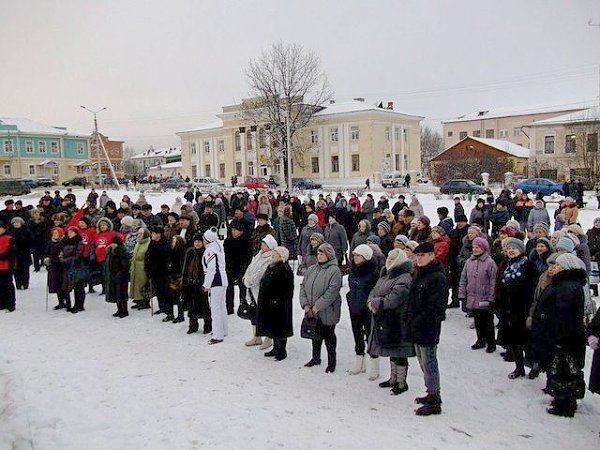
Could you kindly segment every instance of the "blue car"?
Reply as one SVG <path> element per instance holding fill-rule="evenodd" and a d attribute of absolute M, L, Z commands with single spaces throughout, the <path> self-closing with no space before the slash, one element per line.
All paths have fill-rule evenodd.
<path fill-rule="evenodd" d="M 541 192 L 544 195 L 551 195 L 555 193 L 562 195 L 564 195 L 562 184 L 556 182 L 545 178 L 532 178 L 523 180 L 516 185 L 516 189 L 521 189 L 525 194 L 530 192 L 536 194 Z"/>

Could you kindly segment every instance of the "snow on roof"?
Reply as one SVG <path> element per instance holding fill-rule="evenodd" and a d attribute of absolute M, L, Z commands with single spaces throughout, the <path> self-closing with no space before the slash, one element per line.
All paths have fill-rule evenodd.
<path fill-rule="evenodd" d="M 161 170 L 166 169 L 181 168 L 182 166 L 182 162 L 180 161 L 176 161 L 178 162 L 173 162 L 159 165 L 150 167 L 149 168 L 148 170 Z"/>
<path fill-rule="evenodd" d="M 480 142 L 514 156 L 524 158 L 528 158 L 530 154 L 530 150 L 529 149 L 505 140 L 491 139 L 485 138 L 469 137 L 472 139 Z"/>
<path fill-rule="evenodd" d="M 329 116 L 327 115 L 352 113 L 370 111 L 376 111 L 388 113 L 397 114 L 408 116 L 412 116 L 418 119 L 423 119 L 424 117 L 398 111 L 378 107 L 377 104 L 372 104 L 364 101 L 352 100 L 353 101 L 340 102 L 324 105 L 324 109 L 314 114 L 314 117 Z"/>
<path fill-rule="evenodd" d="M 79 132 L 62 127 L 51 126 L 25 118 L 18 118 L 0 117 L 0 131 L 7 131 L 2 129 L 4 125 L 15 127 L 19 133 L 52 135 L 65 136 L 78 136 L 87 138 L 92 134 L 85 132 Z"/>
<path fill-rule="evenodd" d="M 516 107 L 507 107 L 490 109 L 471 112 L 457 118 L 444 121 L 441 123 L 450 123 L 471 121 L 514 116 L 557 112 L 582 110 L 591 106 L 591 102 L 578 102 L 576 103 L 555 105 L 535 105 Z"/>
<path fill-rule="evenodd" d="M 223 127 L 223 122 L 220 118 L 219 120 L 215 121 L 205 124 L 193 129 L 185 130 L 176 132 L 176 134 L 193 132 L 202 131 L 220 128 Z"/>
<path fill-rule="evenodd" d="M 547 119 L 536 121 L 530 124 L 530 126 L 535 126 L 555 124 L 567 124 L 572 123 L 593 122 L 600 121 L 600 107 L 596 106 L 594 107 L 554 117 Z"/>
<path fill-rule="evenodd" d="M 172 157 L 181 156 L 181 147 L 168 147 L 170 148 L 154 149 L 149 149 L 142 153 L 137 154 L 131 157 L 131 159 L 141 159 L 159 157 Z"/>

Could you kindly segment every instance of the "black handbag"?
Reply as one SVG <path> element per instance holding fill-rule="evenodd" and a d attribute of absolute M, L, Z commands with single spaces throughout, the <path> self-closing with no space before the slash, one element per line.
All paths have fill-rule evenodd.
<path fill-rule="evenodd" d="M 321 322 L 317 317 L 313 317 L 305 316 L 302 322 L 301 327 L 301 337 L 307 339 L 316 340 L 321 339 Z"/>
<path fill-rule="evenodd" d="M 251 320 L 255 318 L 257 309 L 256 307 L 256 303 L 252 301 L 250 304 L 245 301 L 241 301 L 239 305 L 237 312 L 238 317 L 245 320 Z"/>

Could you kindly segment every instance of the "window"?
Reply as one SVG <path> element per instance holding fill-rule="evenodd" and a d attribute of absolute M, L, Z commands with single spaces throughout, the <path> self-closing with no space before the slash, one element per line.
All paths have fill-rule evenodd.
<path fill-rule="evenodd" d="M 29 175 L 31 176 L 35 176 L 36 174 L 35 165 L 30 165 L 28 166 L 29 170 Z"/>
<path fill-rule="evenodd" d="M 485 132 L 486 138 L 490 138 L 493 139 L 495 134 L 494 131 L 494 129 L 486 129 Z"/>
<path fill-rule="evenodd" d="M 38 151 L 41 153 L 46 153 L 46 143 L 43 141 L 38 141 Z"/>
<path fill-rule="evenodd" d="M 225 165 L 224 163 L 220 163 L 219 168 L 219 177 L 221 178 L 225 178 Z"/>
<path fill-rule="evenodd" d="M 267 135 L 265 130 L 261 128 L 259 131 L 259 146 L 260 148 L 264 148 L 268 145 L 266 143 L 267 139 Z"/>
<path fill-rule="evenodd" d="M 480 137 L 481 135 L 481 131 L 479 130 L 474 130 L 473 133 L 473 137 Z"/>
<path fill-rule="evenodd" d="M 516 136 L 521 136 L 522 132 L 521 127 L 514 127 L 513 130 L 513 136 L 518 137 Z"/>
<path fill-rule="evenodd" d="M 312 173 L 319 173 L 319 158 L 317 157 L 312 157 L 311 163 L 312 161 Z"/>
<path fill-rule="evenodd" d="M 338 173 L 339 171 L 339 157 L 337 156 L 332 156 L 331 159 L 331 171 L 334 173 Z"/>
<path fill-rule="evenodd" d="M 4 143 L 4 149 L 6 153 L 12 153 L 13 151 L 13 144 L 12 140 L 5 140 Z"/>
<path fill-rule="evenodd" d="M 405 154 L 403 160 L 403 168 L 405 172 L 408 170 L 408 155 Z"/>
<path fill-rule="evenodd" d="M 407 128 L 403 128 L 402 130 L 403 142 L 406 143 L 408 142 L 408 130 Z"/>
<path fill-rule="evenodd" d="M 253 139 L 252 132 L 248 130 L 247 130 L 245 134 L 246 134 L 246 146 L 247 150 L 249 150 L 253 149 Z"/>
<path fill-rule="evenodd" d="M 499 132 L 499 137 L 502 139 L 506 139 L 508 136 L 508 130 L 506 129 L 501 129 Z"/>
<path fill-rule="evenodd" d="M 350 126 L 351 140 L 354 141 L 358 141 L 359 139 L 359 127 L 357 126 L 352 126 L 351 128 Z"/>
<path fill-rule="evenodd" d="M 281 166 L 279 162 L 275 163 L 273 168 L 273 172 L 278 174 L 281 173 Z"/>
<path fill-rule="evenodd" d="M 4 167 L 4 175 L 7 176 L 11 176 L 11 165 L 9 164 L 5 164 Z"/>
<path fill-rule="evenodd" d="M 565 153 L 575 153 L 576 151 L 576 136 L 574 135 L 568 135 L 566 136 L 565 137 Z"/>
<path fill-rule="evenodd" d="M 544 143 L 544 153 L 549 154 L 553 154 L 554 152 L 555 138 L 554 136 L 545 136 Z"/>
<path fill-rule="evenodd" d="M 236 176 L 242 176 L 242 163 L 240 162 L 236 162 Z"/>
<path fill-rule="evenodd" d="M 318 144 L 318 130 L 311 130 L 311 143 L 314 144 Z"/>
<path fill-rule="evenodd" d="M 385 130 L 385 139 L 386 141 L 390 141 L 390 127 L 386 127 Z"/>
<path fill-rule="evenodd" d="M 400 156 L 399 154 L 395 154 L 394 159 L 394 169 L 392 170 L 400 170 Z"/>
<path fill-rule="evenodd" d="M 51 153 L 59 153 L 59 143 L 56 141 L 52 141 L 51 144 Z"/>
<path fill-rule="evenodd" d="M 25 142 L 26 148 L 26 153 L 33 153 L 33 141 L 27 141 Z M 81 145 L 80 143 L 79 145 Z"/>
<path fill-rule="evenodd" d="M 336 127 L 330 129 L 330 138 L 331 142 L 338 142 L 338 128 Z"/>
<path fill-rule="evenodd" d="M 588 152 L 597 152 L 598 150 L 598 134 L 599 133 L 596 132 L 592 133 L 588 133 L 587 136 L 586 148 Z"/>
<path fill-rule="evenodd" d="M 447 137 L 451 137 L 453 136 L 453 132 L 452 131 L 448 131 L 447 136 Z"/>
<path fill-rule="evenodd" d="M 357 172 L 360 171 L 360 160 L 359 155 L 352 155 L 352 161 L 351 159 L 352 165 L 352 170 L 353 172 Z"/>
<path fill-rule="evenodd" d="M 195 143 L 191 143 L 190 146 L 191 155 L 196 155 L 196 145 Z"/>
<path fill-rule="evenodd" d="M 265 177 L 268 175 L 268 169 L 267 165 L 261 165 L 259 171 L 260 169 L 260 176 Z"/>
<path fill-rule="evenodd" d="M 220 152 L 224 152 L 225 149 L 224 140 L 218 140 L 218 149 Z"/>
<path fill-rule="evenodd" d="M 196 178 L 197 176 L 197 167 L 196 165 L 192 165 L 192 178 Z"/>
<path fill-rule="evenodd" d="M 210 153 L 210 142 L 208 141 L 204 141 L 203 144 L 203 148 L 205 153 Z"/>
<path fill-rule="evenodd" d="M 205 167 L 205 175 L 206 177 L 210 177 L 211 175 L 211 166 L 210 164 L 206 164 Z"/>
<path fill-rule="evenodd" d="M 467 135 L 467 131 L 460 131 L 459 134 L 459 139 L 462 140 L 466 138 L 468 134 Z"/>
<path fill-rule="evenodd" d="M 251 161 L 249 161 L 248 164 L 248 175 L 250 176 L 254 176 L 254 163 Z"/>
<path fill-rule="evenodd" d="M 237 131 L 235 133 L 235 150 L 237 151 L 241 151 L 241 140 L 240 133 L 241 132 Z"/>

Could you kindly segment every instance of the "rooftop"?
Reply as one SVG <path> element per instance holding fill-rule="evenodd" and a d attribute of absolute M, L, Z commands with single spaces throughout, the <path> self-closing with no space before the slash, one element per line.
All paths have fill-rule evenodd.
<path fill-rule="evenodd" d="M 0 117 L 0 132 L 4 132 L 8 131 L 13 132 L 17 132 L 23 134 L 48 135 L 59 136 L 68 136 L 89 138 L 92 133 L 84 132 L 80 132 L 68 129 L 65 127 L 51 126 L 25 118 L 20 118 Z"/>
<path fill-rule="evenodd" d="M 596 122 L 600 121 L 600 107 L 596 106 L 590 108 L 554 117 L 547 119 L 536 121 L 530 124 L 530 126 L 537 126 L 559 124 L 584 123 L 587 122 Z"/>
<path fill-rule="evenodd" d="M 175 161 L 177 162 L 172 162 L 164 164 L 162 164 L 154 166 L 148 168 L 148 170 L 161 170 L 166 169 L 181 168 L 182 166 L 182 162 L 180 161 Z"/>
<path fill-rule="evenodd" d="M 172 157 L 181 156 L 181 147 L 168 147 L 170 148 L 154 149 L 150 149 L 143 152 L 135 155 L 130 158 L 132 159 L 141 159 L 157 157 Z"/>
<path fill-rule="evenodd" d="M 530 154 L 530 149 L 526 148 L 505 140 L 491 139 L 468 136 L 459 142 L 453 145 L 445 150 L 434 157 L 434 159 L 438 157 L 451 149 L 456 147 L 466 140 L 474 140 L 513 156 L 523 158 L 529 158 Z"/>

